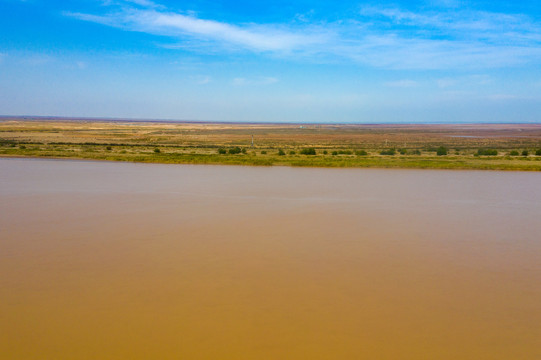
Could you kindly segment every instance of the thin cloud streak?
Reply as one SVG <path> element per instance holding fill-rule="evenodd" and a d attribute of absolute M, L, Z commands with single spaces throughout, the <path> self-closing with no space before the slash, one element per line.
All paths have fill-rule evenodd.
<path fill-rule="evenodd" d="M 65 12 L 65 15 L 82 20 L 116 27 L 131 31 L 138 31 L 158 35 L 163 35 L 181 38 L 185 36 L 198 38 L 203 41 L 210 41 L 227 44 L 257 52 L 288 52 L 301 49 L 308 46 L 326 42 L 321 34 L 306 35 L 294 32 L 287 28 L 283 30 L 276 26 L 250 24 L 243 27 L 212 20 L 200 19 L 190 15 L 152 10 L 145 10 L 132 9 L 102 16 L 89 14 Z"/>
<path fill-rule="evenodd" d="M 387 82 L 384 85 L 388 87 L 401 88 L 413 88 L 419 86 L 419 82 L 412 80 L 404 79 L 402 80 Z"/>
<path fill-rule="evenodd" d="M 269 85 L 277 83 L 279 81 L 277 78 L 273 77 L 261 77 L 254 79 L 250 79 L 239 77 L 233 79 L 232 84 L 236 86 L 258 85 Z"/>
<path fill-rule="evenodd" d="M 508 67 L 541 60 L 541 27 L 525 16 L 483 12 L 451 10 L 445 13 L 415 12 L 387 8 L 367 7 L 360 11 L 361 20 L 354 19 L 328 23 L 280 24 L 235 24 L 199 18 L 192 14 L 186 14 L 157 10 L 157 5 L 147 0 L 131 0 L 140 4 L 148 3 L 149 8 L 124 7 L 119 11 L 100 15 L 70 12 L 64 14 L 80 20 L 98 23 L 123 29 L 170 37 L 179 43 L 163 47 L 211 53 L 238 51 L 248 51 L 256 53 L 288 58 L 294 61 L 323 62 L 343 61 L 390 69 L 467 69 Z M 399 27 L 387 26 L 399 24 Z"/>

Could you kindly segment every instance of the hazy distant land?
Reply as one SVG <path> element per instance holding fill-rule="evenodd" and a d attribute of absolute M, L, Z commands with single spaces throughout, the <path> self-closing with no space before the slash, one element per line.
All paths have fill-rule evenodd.
<path fill-rule="evenodd" d="M 84 119 L 3 117 L 0 121 L 0 157 L 43 157 L 162 163 L 305 166 L 320 167 L 440 168 L 447 169 L 541 170 L 541 124 L 372 124 L 362 125 L 328 124 L 214 123 Z"/>

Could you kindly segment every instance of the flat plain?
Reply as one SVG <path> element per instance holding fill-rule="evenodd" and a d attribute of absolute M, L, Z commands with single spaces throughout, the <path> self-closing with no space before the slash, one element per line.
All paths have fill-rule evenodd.
<path fill-rule="evenodd" d="M 0 123 L 0 157 L 42 157 L 161 163 L 300 166 L 321 167 L 435 168 L 452 169 L 529 170 L 541 171 L 541 124 L 464 124 L 408 125 L 270 124 L 170 122 L 117 121 L 107 120 L 1 118 Z"/>

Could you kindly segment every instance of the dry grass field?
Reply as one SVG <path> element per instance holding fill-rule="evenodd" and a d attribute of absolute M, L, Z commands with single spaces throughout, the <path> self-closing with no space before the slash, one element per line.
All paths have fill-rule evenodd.
<path fill-rule="evenodd" d="M 541 124 L 497 124 L 391 125 L 269 124 L 145 122 L 128 121 L 2 118 L 0 122 L 0 156 L 18 156 L 64 158 L 167 163 L 310 166 L 327 167 L 384 167 L 519 170 L 541 170 Z M 302 154 L 304 149 L 314 149 L 316 155 Z"/>

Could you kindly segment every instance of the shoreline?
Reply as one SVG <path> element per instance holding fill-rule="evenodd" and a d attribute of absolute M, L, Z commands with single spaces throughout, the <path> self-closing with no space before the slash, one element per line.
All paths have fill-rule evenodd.
<path fill-rule="evenodd" d="M 414 124 L 349 124 L 345 125 L 331 124 L 304 125 L 280 124 L 194 123 L 147 123 L 98 121 L 76 121 L 35 119 L 18 121 L 0 121 L 0 157 L 21 157 L 117 161 L 141 163 L 236 165 L 249 166 L 280 166 L 326 168 L 379 168 L 526 171 L 541 171 L 541 124 L 523 124 L 519 125 L 499 124 L 440 124 L 436 125 Z"/>
<path fill-rule="evenodd" d="M 0 154 L 0 159 L 17 159 L 40 160 L 68 161 L 89 162 L 121 163 L 142 164 L 177 165 L 212 166 L 221 166 L 232 167 L 236 166 L 243 167 L 273 167 L 319 169 L 367 169 L 390 170 L 426 170 L 449 171 L 463 171 L 520 172 L 536 172 L 541 171 L 541 165 L 537 168 L 515 168 L 511 167 L 507 168 L 499 167 L 436 167 L 424 166 L 426 167 L 406 166 L 383 166 L 373 165 L 357 166 L 323 165 L 319 166 L 305 165 L 272 164 L 268 165 L 243 163 L 197 162 L 185 162 L 151 161 L 135 161 L 126 159 L 124 160 L 76 157 L 33 156 L 17 155 L 6 155 Z"/>

